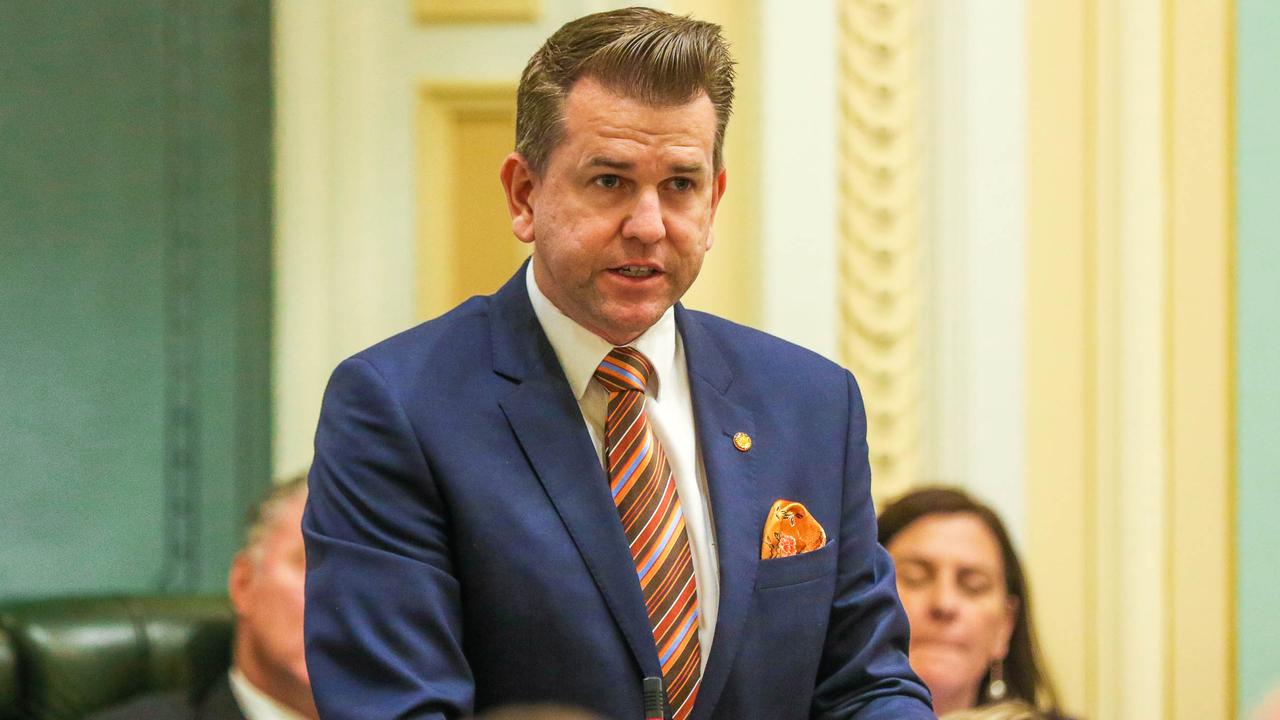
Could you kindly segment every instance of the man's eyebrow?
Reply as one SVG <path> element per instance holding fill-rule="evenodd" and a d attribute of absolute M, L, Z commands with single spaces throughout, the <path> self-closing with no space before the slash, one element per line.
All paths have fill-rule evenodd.
<path fill-rule="evenodd" d="M 619 170 L 630 170 L 634 168 L 634 163 L 627 161 L 619 160 L 605 156 L 592 156 L 585 165 L 588 167 L 601 167 Z"/>
<path fill-rule="evenodd" d="M 612 158 L 607 156 L 593 156 L 586 162 L 586 167 L 600 167 L 617 170 L 626 171 L 633 170 L 635 166 L 633 162 Z M 669 166 L 669 171 L 675 174 L 685 174 L 694 175 L 701 174 L 705 168 L 704 164 L 700 162 L 692 162 L 690 163 L 676 163 Z"/>
<path fill-rule="evenodd" d="M 669 167 L 672 173 L 679 174 L 701 174 L 705 166 L 701 163 L 695 162 L 693 163 L 687 163 L 675 164 Z"/>

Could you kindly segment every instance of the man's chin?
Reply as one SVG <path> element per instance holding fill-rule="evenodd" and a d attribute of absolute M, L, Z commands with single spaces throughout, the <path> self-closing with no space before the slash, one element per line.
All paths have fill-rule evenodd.
<path fill-rule="evenodd" d="M 650 328 L 661 316 L 660 314 L 651 320 L 621 323 L 615 322 L 609 324 L 603 332 L 597 332 L 600 336 L 615 346 L 622 346 L 630 344 Z"/>
<path fill-rule="evenodd" d="M 670 306 L 659 302 L 651 302 L 640 305 L 625 306 L 621 303 L 615 304 L 613 308 L 607 308 L 595 317 L 593 332 L 615 345 L 624 345 L 628 344 L 644 333 L 658 321 Z"/>

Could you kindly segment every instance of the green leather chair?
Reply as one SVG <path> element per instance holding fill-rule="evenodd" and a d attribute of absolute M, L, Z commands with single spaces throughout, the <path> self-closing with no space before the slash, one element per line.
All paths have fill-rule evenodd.
<path fill-rule="evenodd" d="M 137 597 L 64 598 L 0 603 L 0 720 L 72 720 L 139 695 L 166 690 L 203 687 L 229 668 L 233 617 L 226 598 L 202 596 L 151 596 Z"/>

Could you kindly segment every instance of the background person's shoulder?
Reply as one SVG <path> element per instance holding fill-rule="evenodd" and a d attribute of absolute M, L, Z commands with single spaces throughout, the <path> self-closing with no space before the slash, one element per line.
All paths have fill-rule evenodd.
<path fill-rule="evenodd" d="M 187 692 L 177 691 L 147 695 L 88 716 L 86 720 L 195 720 L 195 710 Z"/>

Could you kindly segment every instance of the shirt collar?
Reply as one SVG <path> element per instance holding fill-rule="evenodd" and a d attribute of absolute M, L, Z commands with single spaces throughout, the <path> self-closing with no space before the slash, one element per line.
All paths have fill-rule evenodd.
<path fill-rule="evenodd" d="M 305 720 L 303 716 L 268 695 L 249 681 L 239 668 L 233 665 L 229 672 L 229 676 L 232 692 L 246 720 Z"/>
<path fill-rule="evenodd" d="M 526 269 L 526 286 L 535 314 L 559 361 L 576 398 L 581 400 L 592 382 L 597 366 L 615 346 L 583 327 L 563 313 L 540 290 L 534 277 L 532 259 Z M 646 356 L 654 368 L 654 377 L 650 382 L 650 394 L 658 400 L 662 377 L 669 377 L 674 365 L 676 352 L 676 327 L 673 308 L 668 308 L 658 321 L 630 344 Z"/>

